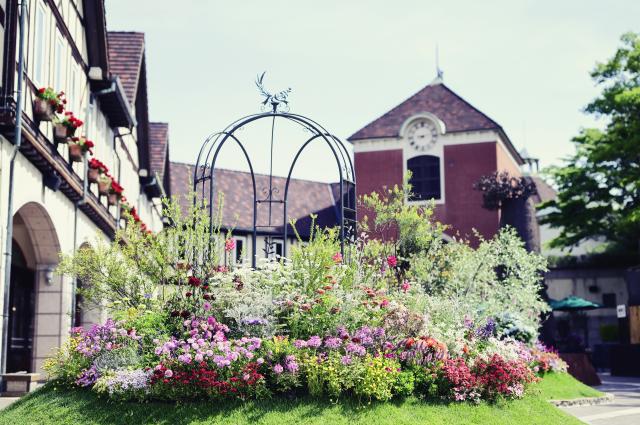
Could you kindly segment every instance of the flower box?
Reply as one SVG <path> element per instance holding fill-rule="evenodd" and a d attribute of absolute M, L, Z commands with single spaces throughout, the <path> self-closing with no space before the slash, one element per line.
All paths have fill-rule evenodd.
<path fill-rule="evenodd" d="M 69 157 L 71 162 L 81 162 L 83 159 L 84 155 L 84 151 L 82 147 L 83 146 L 78 143 L 70 143 L 68 144 L 69 150 Z"/>
<path fill-rule="evenodd" d="M 116 205 L 119 198 L 119 195 L 115 193 L 109 193 L 107 196 L 107 201 L 109 206 L 111 206 Z"/>
<path fill-rule="evenodd" d="M 111 178 L 110 178 L 106 176 L 101 176 L 98 181 L 98 191 L 100 195 L 107 195 L 109 192 L 111 185 Z"/>
<path fill-rule="evenodd" d="M 96 168 L 89 168 L 87 175 L 87 178 L 90 183 L 97 183 L 100 176 L 100 170 Z"/>
<path fill-rule="evenodd" d="M 53 107 L 49 102 L 43 99 L 38 98 L 33 101 L 33 116 L 34 120 L 39 121 L 51 121 L 53 117 L 54 112 Z"/>
<path fill-rule="evenodd" d="M 68 128 L 62 123 L 56 123 L 53 128 L 54 141 L 57 143 L 66 143 L 67 139 L 69 136 Z"/>

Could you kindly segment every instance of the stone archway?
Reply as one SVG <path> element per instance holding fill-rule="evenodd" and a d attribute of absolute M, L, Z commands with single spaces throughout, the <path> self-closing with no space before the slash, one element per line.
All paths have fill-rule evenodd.
<path fill-rule="evenodd" d="M 31 333 L 29 337 L 31 346 L 23 349 L 24 355 L 30 357 L 22 362 L 20 370 L 39 372 L 42 364 L 54 348 L 60 346 L 70 323 L 70 290 L 66 287 L 62 278 L 52 273 L 59 260 L 60 244 L 56 230 L 48 213 L 40 203 L 28 202 L 19 208 L 13 217 L 14 225 L 13 235 L 14 245 L 22 256 L 21 263 L 12 260 L 12 292 L 33 298 L 31 312 L 24 308 L 20 312 L 16 306 L 10 306 L 10 324 L 14 313 L 13 323 L 25 322 L 22 331 L 28 327 Z M 12 350 L 11 343 L 7 349 Z"/>

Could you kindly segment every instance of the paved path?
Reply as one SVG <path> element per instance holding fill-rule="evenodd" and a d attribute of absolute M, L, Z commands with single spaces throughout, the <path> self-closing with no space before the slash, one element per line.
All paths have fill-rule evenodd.
<path fill-rule="evenodd" d="M 588 424 L 597 425 L 640 425 L 640 378 L 624 377 L 617 377 L 606 374 L 600 374 L 602 385 L 595 388 L 601 391 L 611 393 L 615 395 L 615 399 L 610 403 L 593 406 L 582 406 L 561 408 L 565 411 L 577 417 Z"/>

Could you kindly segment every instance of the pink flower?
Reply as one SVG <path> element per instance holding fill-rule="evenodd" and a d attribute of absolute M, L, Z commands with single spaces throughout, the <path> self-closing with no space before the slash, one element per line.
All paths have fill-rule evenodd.
<path fill-rule="evenodd" d="M 389 267 L 393 268 L 397 266 L 397 257 L 394 255 L 389 255 L 387 258 L 387 263 Z"/>
<path fill-rule="evenodd" d="M 168 369 L 167 369 L 164 374 L 164 375 L 166 378 L 170 378 L 174 375 L 173 374 L 172 370 Z"/>
<path fill-rule="evenodd" d="M 225 240 L 225 251 L 229 252 L 233 250 L 236 246 L 236 244 L 235 239 L 229 238 Z"/>
<path fill-rule="evenodd" d="M 284 369 L 282 365 L 278 364 L 276 364 L 273 369 L 274 373 L 276 374 L 280 374 L 282 373 Z"/>
<path fill-rule="evenodd" d="M 210 303 L 208 302 L 206 302 L 203 304 L 203 308 L 206 312 L 207 311 L 211 310 L 212 307 Z"/>
<path fill-rule="evenodd" d="M 341 263 L 343 260 L 342 254 L 339 251 L 332 256 L 332 260 L 337 264 Z"/>
<path fill-rule="evenodd" d="M 401 287 L 402 291 L 406 293 L 410 288 L 411 286 L 407 280 L 405 280 L 401 285 Z"/>

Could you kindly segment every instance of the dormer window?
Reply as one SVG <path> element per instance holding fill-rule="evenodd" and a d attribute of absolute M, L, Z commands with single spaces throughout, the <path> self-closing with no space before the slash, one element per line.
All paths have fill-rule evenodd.
<path fill-rule="evenodd" d="M 408 201 L 424 201 L 432 199 L 438 200 L 441 199 L 440 168 L 440 157 L 429 155 L 423 155 L 411 158 L 407 162 L 407 168 L 411 173 L 410 183 L 412 187 L 412 195 Z"/>

